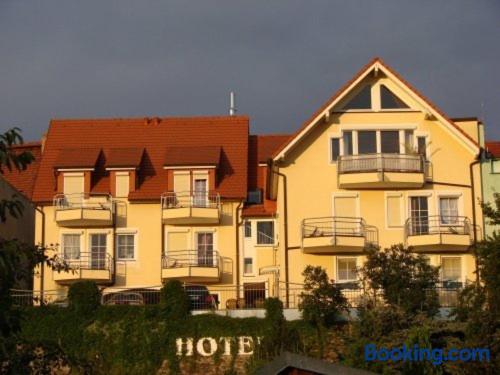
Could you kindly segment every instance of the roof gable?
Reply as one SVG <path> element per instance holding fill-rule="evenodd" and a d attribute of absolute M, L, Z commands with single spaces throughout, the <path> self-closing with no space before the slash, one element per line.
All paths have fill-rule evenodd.
<path fill-rule="evenodd" d="M 277 160 L 284 157 L 288 151 L 308 133 L 322 119 L 329 118 L 330 114 L 336 110 L 341 110 L 348 100 L 351 93 L 351 98 L 360 92 L 359 88 L 363 80 L 367 80 L 371 74 L 377 75 L 380 71 L 392 82 L 402 88 L 414 104 L 417 105 L 426 112 L 435 116 L 438 121 L 445 126 L 447 130 L 471 152 L 476 154 L 479 150 L 479 145 L 467 134 L 455 124 L 455 123 L 424 96 L 398 74 L 377 57 L 368 63 L 330 98 L 307 120 L 302 125 L 292 137 L 278 150 L 274 153 L 273 158 Z M 404 98 L 401 98 L 411 109 L 412 105 Z"/>

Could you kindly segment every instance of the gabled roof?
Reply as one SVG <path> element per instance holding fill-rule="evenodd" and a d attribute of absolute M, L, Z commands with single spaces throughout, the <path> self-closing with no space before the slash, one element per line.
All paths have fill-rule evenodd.
<path fill-rule="evenodd" d="M 99 156 L 101 152 L 101 148 L 88 148 L 83 147 L 79 148 L 65 148 L 58 151 L 56 160 L 54 163 L 54 168 L 58 169 L 71 168 L 94 168 L 97 162 Z"/>
<path fill-rule="evenodd" d="M 140 165 L 144 152 L 144 148 L 138 147 L 140 148 L 115 148 L 105 151 L 106 159 L 105 164 L 106 168 L 136 168 Z"/>
<path fill-rule="evenodd" d="M 311 128 L 322 118 L 328 115 L 333 107 L 361 81 L 366 77 L 374 70 L 380 69 L 390 78 L 404 86 L 413 97 L 448 128 L 454 134 L 475 154 L 479 151 L 479 144 L 467 134 L 434 104 L 391 68 L 383 62 L 381 58 L 375 57 L 355 74 L 352 79 L 345 84 L 330 98 L 307 120 L 302 125 L 289 140 L 289 141 L 273 154 L 275 160 L 283 157 L 290 148 L 299 140 L 308 133 Z"/>
<path fill-rule="evenodd" d="M 163 167 L 165 160 L 165 150 L 170 147 L 197 147 L 216 146 L 222 149 L 218 174 L 218 184 L 215 188 L 223 198 L 233 198 L 237 199 L 246 197 L 247 183 L 248 135 L 249 122 L 248 117 L 242 116 L 160 118 L 153 121 L 142 118 L 120 119 L 96 119 L 52 120 L 47 135 L 43 157 L 41 162 L 33 196 L 33 200 L 40 203 L 50 203 L 56 191 L 56 182 L 54 170 L 59 151 L 63 149 L 103 149 L 103 156 L 98 159 L 92 179 L 91 192 L 98 192 L 102 193 L 110 191 L 109 172 L 105 170 L 107 150 L 119 148 L 126 149 L 144 149 L 141 167 L 138 172 L 138 189 L 129 195 L 130 200 L 140 200 L 159 201 L 161 194 L 167 190 L 167 172 Z"/>
<path fill-rule="evenodd" d="M 256 136 L 257 150 L 257 159 L 259 163 L 266 163 L 268 159 L 272 158 L 273 154 L 284 144 L 292 137 L 292 134 L 270 134 L 268 135 L 260 135 Z"/>
<path fill-rule="evenodd" d="M 198 147 L 170 147 L 166 149 L 165 156 L 164 166 L 216 166 L 219 164 L 221 153 L 221 146 L 200 146 Z"/>
<path fill-rule="evenodd" d="M 35 182 L 41 159 L 41 142 L 31 142 L 20 145 L 13 146 L 14 153 L 19 154 L 23 152 L 29 152 L 34 156 L 34 160 L 29 164 L 25 170 L 19 171 L 14 168 L 10 171 L 6 168 L 3 168 L 3 172 L 0 176 L 4 178 L 6 181 L 29 199 L 31 199 Z"/>
<path fill-rule="evenodd" d="M 500 158 L 500 141 L 486 141 L 485 143 L 485 147 L 488 152 L 492 154 L 495 158 Z"/>

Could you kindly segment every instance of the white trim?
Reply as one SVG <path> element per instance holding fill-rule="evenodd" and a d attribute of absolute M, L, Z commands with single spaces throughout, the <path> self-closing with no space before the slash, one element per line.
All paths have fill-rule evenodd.
<path fill-rule="evenodd" d="M 464 207 L 463 196 L 462 192 L 458 191 L 453 191 L 437 190 L 435 196 L 435 200 L 436 214 L 440 216 L 441 215 L 440 208 L 441 208 L 440 203 L 440 199 L 443 198 L 457 198 L 458 200 L 457 202 L 458 216 L 465 216 L 464 211 Z"/>
<path fill-rule="evenodd" d="M 435 203 L 433 198 L 434 192 L 433 190 L 424 190 L 420 191 L 408 191 L 405 199 L 406 211 L 405 221 L 411 216 L 411 212 L 410 198 L 413 197 L 427 197 L 428 211 L 428 215 L 430 216 L 434 216 L 436 211 L 434 204 Z"/>
<path fill-rule="evenodd" d="M 118 229 L 115 233 L 115 237 L 114 242 L 115 240 L 116 254 L 116 259 L 117 261 L 126 262 L 132 262 L 137 261 L 139 257 L 138 256 L 139 251 L 138 230 L 134 229 L 122 228 L 118 233 Z M 134 238 L 134 257 L 132 258 L 122 258 L 119 256 L 118 243 L 118 237 L 121 235 L 132 235 Z"/>
<path fill-rule="evenodd" d="M 404 195 L 402 192 L 387 192 L 387 190 L 384 194 L 384 208 L 385 230 L 399 230 L 403 229 L 405 224 L 406 218 L 405 212 Z M 400 198 L 400 214 L 401 220 L 400 225 L 394 226 L 389 226 L 388 202 L 388 201 L 388 197 L 396 197 Z"/>
<path fill-rule="evenodd" d="M 395 123 L 387 124 L 366 123 L 362 124 L 339 124 L 339 131 L 365 130 L 371 130 L 375 131 L 380 130 L 414 130 L 418 128 L 418 125 L 414 123 Z"/>
<path fill-rule="evenodd" d="M 339 259 L 355 259 L 356 269 L 358 268 L 358 256 L 351 256 L 347 255 L 347 256 L 342 255 L 338 255 L 336 256 L 335 257 L 334 263 L 335 271 L 335 283 L 339 283 L 339 284 L 355 282 L 359 281 L 359 277 L 358 279 L 357 275 L 355 279 L 341 280 L 339 278 L 339 272 L 338 263 Z"/>
<path fill-rule="evenodd" d="M 163 169 L 170 170 L 168 169 L 174 170 L 193 169 L 214 169 L 218 166 L 216 165 L 210 165 L 200 166 L 194 165 L 190 165 L 188 166 L 163 166 Z"/>
<path fill-rule="evenodd" d="M 258 166 L 261 167 L 267 167 L 268 166 L 267 163 L 258 163 Z"/>
<path fill-rule="evenodd" d="M 106 168 L 107 171 L 133 171 L 138 169 L 135 167 L 112 167 L 110 168 Z"/>
<path fill-rule="evenodd" d="M 252 236 L 255 232 L 255 236 L 254 247 L 273 247 L 277 246 L 278 242 L 277 228 L 277 224 L 275 219 L 269 218 L 271 219 L 261 219 L 253 220 L 254 223 L 255 221 L 255 229 L 252 234 Z M 258 241 L 258 223 L 261 222 L 270 222 L 268 221 L 273 222 L 273 243 L 267 244 L 259 244 Z"/>
<path fill-rule="evenodd" d="M 57 252 L 60 254 L 64 254 L 64 245 L 63 236 L 66 235 L 79 235 L 80 237 L 80 247 L 79 251 L 80 255 L 84 250 L 86 247 L 86 241 L 85 230 L 67 229 L 62 229 L 64 230 L 60 230 L 59 234 L 60 244 L 60 250 Z"/>
<path fill-rule="evenodd" d="M 456 258 L 460 259 L 460 271 L 461 273 L 460 278 L 460 282 L 465 283 L 466 280 L 465 267 L 464 257 L 461 255 L 439 255 L 439 257 L 440 275 L 439 273 L 440 282 L 443 282 L 443 278 L 442 269 L 443 271 L 442 263 L 442 259 L 447 258 Z"/>
<path fill-rule="evenodd" d="M 332 216 L 335 217 L 335 199 L 336 197 L 349 198 L 355 198 L 355 206 L 356 206 L 355 210 L 356 212 L 355 217 L 361 217 L 360 212 L 360 196 L 359 192 L 333 192 L 332 195 L 332 203 L 331 201 L 332 207 Z"/>

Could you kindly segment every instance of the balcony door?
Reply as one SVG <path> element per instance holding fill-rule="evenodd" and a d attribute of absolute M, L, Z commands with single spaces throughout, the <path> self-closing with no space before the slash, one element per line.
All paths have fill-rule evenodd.
<path fill-rule="evenodd" d="M 96 234 L 90 234 L 90 268 L 93 269 L 101 270 L 106 268 L 106 243 L 107 235 L 103 233 Z"/>
<path fill-rule="evenodd" d="M 214 266 L 213 232 L 197 232 L 197 254 L 198 266 Z"/>
<path fill-rule="evenodd" d="M 414 235 L 429 234 L 429 218 L 428 201 L 428 197 L 422 196 L 417 197 L 410 197 L 410 210 L 411 230 L 411 234 Z"/>
<path fill-rule="evenodd" d="M 195 207 L 206 207 L 207 205 L 208 196 L 207 191 L 207 179 L 195 179 L 194 182 L 194 202 L 193 202 Z"/>

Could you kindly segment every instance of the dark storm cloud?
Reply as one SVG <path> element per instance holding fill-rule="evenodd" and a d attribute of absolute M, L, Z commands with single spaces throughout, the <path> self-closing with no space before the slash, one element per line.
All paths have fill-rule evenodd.
<path fill-rule="evenodd" d="M 362 66 L 374 56 L 380 56 L 452 117 L 479 116 L 485 120 L 489 138 L 500 138 L 500 0 L 389 1 L 356 1 L 201 1 L 38 1 L 0 0 L 0 126 L 2 130 L 14 125 L 21 126 L 27 139 L 37 139 L 47 127 L 50 118 L 81 117 L 108 117 L 225 114 L 228 108 L 228 91 L 236 90 L 238 111 L 250 115 L 253 132 L 291 132 Z"/>

